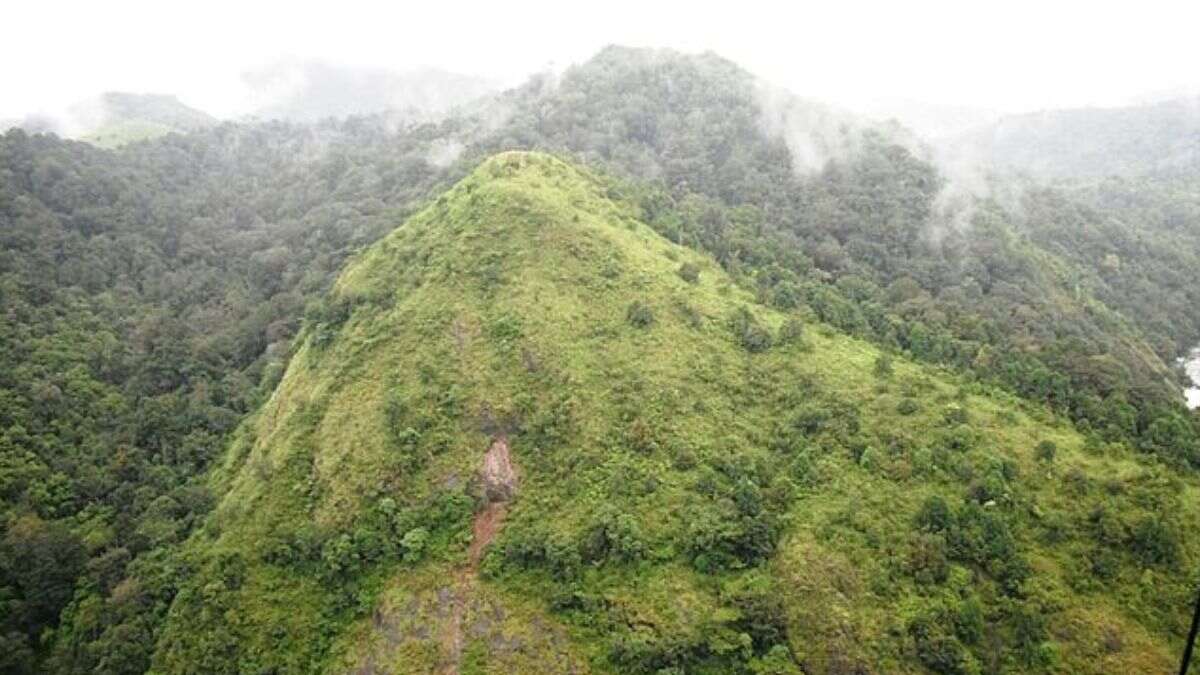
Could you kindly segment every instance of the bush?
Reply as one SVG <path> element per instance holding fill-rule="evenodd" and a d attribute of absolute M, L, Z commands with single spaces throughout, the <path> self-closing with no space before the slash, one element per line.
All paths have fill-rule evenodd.
<path fill-rule="evenodd" d="M 755 507 L 754 499 L 743 490 L 739 493 L 738 508 L 727 508 L 701 510 L 693 516 L 686 538 L 686 545 L 694 566 L 699 572 L 708 573 L 726 569 L 737 569 L 758 564 L 774 552 L 779 525 L 768 511 Z"/>
<path fill-rule="evenodd" d="M 653 312 L 650 307 L 640 301 L 635 301 L 628 306 L 626 313 L 626 319 L 632 325 L 638 328 L 647 328 L 655 322 L 655 318 Z"/>
<path fill-rule="evenodd" d="M 1007 595 L 1016 595 L 1031 571 L 1028 563 L 1024 558 L 1007 523 L 991 509 L 984 508 L 974 503 L 967 503 L 954 515 L 954 527 L 948 530 L 946 536 L 950 554 L 954 559 L 976 564 L 986 569 L 996 580 Z"/>
<path fill-rule="evenodd" d="M 920 409 L 919 403 L 914 399 L 910 397 L 905 397 L 897 406 L 897 412 L 902 415 L 908 416 L 917 413 Z"/>
<path fill-rule="evenodd" d="M 804 331 L 804 325 L 802 321 L 795 317 L 789 317 L 782 325 L 779 330 L 777 340 L 779 344 L 786 345 L 802 343 Z"/>
<path fill-rule="evenodd" d="M 1179 542 L 1174 532 L 1158 518 L 1148 516 L 1143 518 L 1135 524 L 1130 535 L 1130 547 L 1140 562 L 1145 565 L 1173 566 L 1178 562 L 1179 554 Z"/>
<path fill-rule="evenodd" d="M 943 498 L 934 494 L 926 499 L 916 515 L 915 524 L 918 529 L 925 532 L 936 533 L 944 532 L 954 526 L 954 515 L 949 506 Z"/>
<path fill-rule="evenodd" d="M 601 513 L 587 535 L 581 553 L 585 562 L 599 562 L 607 560 L 613 560 L 624 563 L 632 562 L 642 558 L 646 551 L 645 538 L 640 525 L 634 517 L 626 513 L 619 513 L 610 507 Z"/>
<path fill-rule="evenodd" d="M 556 579 L 563 581 L 575 579 L 579 574 L 583 561 L 578 545 L 568 536 L 560 533 L 548 531 L 537 525 L 524 529 L 515 531 L 508 535 L 503 550 L 503 556 L 506 564 L 523 569 L 534 569 L 541 568 L 549 572 Z"/>
<path fill-rule="evenodd" d="M 944 539 L 941 535 L 921 533 L 913 540 L 909 555 L 908 564 L 910 574 L 918 583 L 930 585 L 944 583 L 949 576 L 949 563 L 946 544 Z"/>
<path fill-rule="evenodd" d="M 694 264 L 689 262 L 685 262 L 678 268 L 677 272 L 680 278 L 690 284 L 698 284 L 700 272 L 699 267 Z"/>
<path fill-rule="evenodd" d="M 880 379 L 887 379 L 891 377 L 894 371 L 892 358 L 890 354 L 882 353 L 875 359 L 873 370 L 874 375 Z"/>
<path fill-rule="evenodd" d="M 915 642 L 918 659 L 931 671 L 944 675 L 965 675 L 971 672 L 973 663 L 967 651 L 959 641 L 954 637 L 932 617 L 918 617 L 910 622 L 908 632 Z"/>
<path fill-rule="evenodd" d="M 493 340 L 503 345 L 513 342 L 522 336 L 522 326 L 519 318 L 510 314 L 504 314 L 491 321 L 488 326 L 488 333 Z"/>
<path fill-rule="evenodd" d="M 801 297 L 801 291 L 795 283 L 788 281 L 782 281 L 774 289 L 771 300 L 772 304 L 776 307 L 785 310 L 793 309 L 800 305 Z"/>
<path fill-rule="evenodd" d="M 353 309 L 352 303 L 344 297 L 334 297 L 331 293 L 311 301 L 306 305 L 304 319 L 312 325 L 322 325 L 328 328 L 335 329 L 339 327 L 347 321 Z"/>
<path fill-rule="evenodd" d="M 954 403 L 946 406 L 943 415 L 945 422 L 951 425 L 962 425 L 969 423 L 969 414 L 967 408 L 961 404 Z"/>
<path fill-rule="evenodd" d="M 737 629 L 751 637 L 755 650 L 759 653 L 765 653 L 773 647 L 787 642 L 787 612 L 781 595 L 773 578 L 768 574 L 755 571 L 731 581 L 722 588 L 722 600 L 736 609 L 739 616 L 735 624 Z"/>
<path fill-rule="evenodd" d="M 425 551 L 429 536 L 428 530 L 423 527 L 417 527 L 407 532 L 401 540 L 400 545 L 403 550 L 403 560 L 408 563 L 414 563 L 419 562 Z"/>
<path fill-rule="evenodd" d="M 1035 455 L 1038 460 L 1048 463 L 1052 463 L 1056 457 L 1057 447 L 1055 443 L 1049 440 L 1043 440 L 1036 446 Z"/>
<path fill-rule="evenodd" d="M 739 343 L 743 348 L 752 353 L 758 353 L 768 350 L 772 345 L 773 340 L 770 332 L 760 325 L 748 308 L 743 307 L 736 311 L 731 319 L 731 327 Z"/>

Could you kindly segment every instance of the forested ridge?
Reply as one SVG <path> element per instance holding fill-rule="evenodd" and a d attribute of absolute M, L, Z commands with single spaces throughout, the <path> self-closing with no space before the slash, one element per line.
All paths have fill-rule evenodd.
<path fill-rule="evenodd" d="M 232 123 L 108 149 L 13 130 L 0 137 L 0 492 L 0 592 L 4 669 L 16 672 L 145 672 L 175 593 L 195 571 L 180 547 L 221 496 L 208 475 L 240 424 L 272 395 L 297 345 L 292 340 L 305 325 L 315 329 L 332 316 L 326 293 L 347 260 L 381 238 L 489 156 L 508 149 L 545 149 L 602 172 L 609 197 L 636 206 L 639 218 L 667 239 L 709 256 L 763 307 L 804 316 L 915 362 L 942 366 L 965 382 L 1012 392 L 1040 414 L 1067 416 L 1096 452 L 1133 452 L 1144 469 L 1169 482 L 1200 468 L 1196 418 L 1183 407 L 1173 362 L 1199 339 L 1200 213 L 1195 175 L 1180 171 L 1022 186 L 1019 201 L 978 197 L 950 209 L 939 199 L 949 180 L 907 134 L 861 122 L 804 100 L 767 96 L 755 78 L 721 57 L 610 48 L 558 78 L 541 77 L 440 121 L 398 127 L 384 115 L 312 124 Z M 1174 519 L 1157 519 L 1153 525 L 1099 522 L 1107 536 L 1145 538 L 1157 564 L 1180 565 L 1181 529 Z M 822 161 L 817 169 L 795 161 L 802 146 Z M 1169 489 L 1146 498 L 1162 509 Z"/>

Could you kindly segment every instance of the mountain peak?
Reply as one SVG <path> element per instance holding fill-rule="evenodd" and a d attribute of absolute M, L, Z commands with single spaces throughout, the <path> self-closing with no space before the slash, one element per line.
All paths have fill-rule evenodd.
<path fill-rule="evenodd" d="M 1042 586 L 1067 584 L 1069 544 L 1031 544 L 1031 504 L 1050 503 L 1061 486 L 1038 457 L 1049 446 L 1062 464 L 1100 484 L 1125 470 L 1121 460 L 1087 454 L 1078 432 L 1031 415 L 1008 399 L 846 336 L 799 310 L 764 307 L 709 258 L 660 237 L 599 178 L 547 154 L 511 151 L 492 157 L 430 205 L 351 261 L 324 302 L 310 308 L 298 350 L 269 402 L 242 426 L 213 482 L 222 497 L 210 520 L 188 545 L 195 570 L 175 599 L 154 660 L 155 673 L 187 672 L 199 663 L 214 671 L 463 672 L 478 662 L 500 672 L 554 672 L 754 671 L 772 663 L 787 672 L 861 668 L 879 660 L 902 613 L 923 644 L 946 645 L 963 664 L 976 663 L 939 618 L 958 604 L 1007 625 L 1022 620 L 1025 604 L 1043 602 L 1039 587 L 1021 591 L 1034 563 Z M 890 596 L 867 590 L 892 571 L 853 564 L 867 538 L 898 552 L 920 527 L 922 545 L 936 549 L 933 575 L 955 589 L 951 606 L 908 579 Z M 1161 670 L 1169 657 L 1158 643 L 1130 648 L 1117 658 Z M 1111 626 L 1080 626 L 1079 644 L 1136 629 L 1135 621 L 1115 614 Z M 1086 612 L 1085 598 L 1053 596 L 1071 612 Z M 849 519 L 861 537 L 825 536 Z M 975 478 L 966 497 L 956 494 L 962 475 Z"/>

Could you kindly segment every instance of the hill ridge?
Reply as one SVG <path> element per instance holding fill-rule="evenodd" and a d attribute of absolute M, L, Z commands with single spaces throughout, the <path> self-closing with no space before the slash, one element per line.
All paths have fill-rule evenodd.
<path fill-rule="evenodd" d="M 816 321 L 806 310 L 766 308 L 707 258 L 654 234 L 613 184 L 558 159 L 537 153 L 504 153 L 483 162 L 465 179 L 347 265 L 326 302 L 310 309 L 298 349 L 270 402 L 240 430 L 213 482 L 223 498 L 189 548 L 194 574 L 176 598 L 155 657 L 154 672 L 278 670 L 330 672 L 730 672 L 922 671 L 974 672 L 993 659 L 1006 669 L 1159 670 L 1169 666 L 1180 628 L 1139 593 L 1146 578 L 1172 592 L 1173 567 L 1188 552 L 1169 543 L 1177 526 L 1141 504 L 1173 504 L 1179 519 L 1195 515 L 1180 486 L 1127 450 L 1091 448 L 1068 424 L 1007 395 L 891 355 Z M 479 466 L 501 437 L 520 468 L 521 489 L 504 505 L 504 523 L 471 575 L 475 525 L 491 503 Z M 1060 533 L 1080 511 L 1100 513 L 1118 503 L 1129 540 L 1090 542 Z M 1086 566 L 1098 556 L 1109 562 L 1104 594 L 1066 593 L 1069 583 L 1095 583 Z M 1103 636 L 1114 629 L 1125 639 L 1120 653 L 1103 652 Z"/>

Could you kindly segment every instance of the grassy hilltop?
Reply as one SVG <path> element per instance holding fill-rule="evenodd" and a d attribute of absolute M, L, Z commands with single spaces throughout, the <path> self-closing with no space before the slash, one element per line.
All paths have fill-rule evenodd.
<path fill-rule="evenodd" d="M 310 308 L 290 366 L 272 397 L 242 428 L 211 478 L 221 502 L 188 545 L 189 580 L 175 599 L 154 659 L 153 672 L 702 672 L 1165 672 L 1173 666 L 1185 627 L 1189 575 L 1200 557 L 1188 540 L 1199 522 L 1197 486 L 1116 445 L 1086 444 L 1070 425 L 1009 396 L 882 352 L 814 320 L 807 312 L 763 308 L 709 259 L 658 236 L 608 182 L 547 155 L 508 152 L 487 160 L 463 181 L 350 263 L 325 302 Z M 502 493 L 480 469 L 501 443 L 511 455 L 512 474 Z"/>

